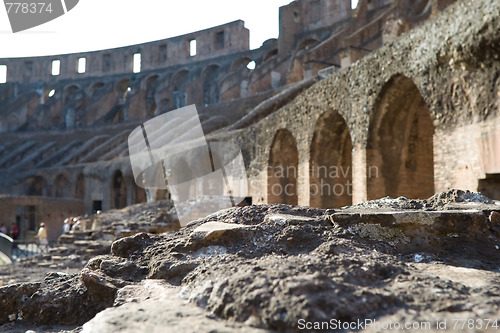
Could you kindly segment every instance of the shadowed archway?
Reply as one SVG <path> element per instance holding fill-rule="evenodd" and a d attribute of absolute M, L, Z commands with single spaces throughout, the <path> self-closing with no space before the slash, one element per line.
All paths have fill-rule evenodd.
<path fill-rule="evenodd" d="M 434 194 L 434 177 L 433 140 L 434 128 L 428 107 L 418 89 L 411 79 L 402 75 L 394 77 L 386 84 L 376 102 L 375 107 L 371 116 L 367 146 L 367 196 L 369 200 L 387 196 L 395 197 L 402 196 L 409 198 L 428 198 Z"/>
<path fill-rule="evenodd" d="M 352 204 L 352 144 L 349 129 L 343 117 L 337 112 L 333 110 L 330 110 L 321 115 L 317 121 L 311 145 L 310 170 L 310 206 L 320 208 L 337 208 Z"/>
<path fill-rule="evenodd" d="M 296 141 L 291 132 L 285 129 L 279 129 L 276 134 L 272 144 L 270 154 L 268 166 L 268 203 L 280 203 L 294 205 L 298 204 L 297 182 L 298 174 L 298 153 Z"/>
<path fill-rule="evenodd" d="M 124 178 L 121 171 L 117 170 L 113 175 L 112 182 L 112 208 L 117 209 L 123 208 L 127 206 L 127 186 Z"/>

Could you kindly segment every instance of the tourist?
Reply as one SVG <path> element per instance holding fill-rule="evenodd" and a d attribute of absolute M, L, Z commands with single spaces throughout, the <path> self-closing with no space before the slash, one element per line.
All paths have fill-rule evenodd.
<path fill-rule="evenodd" d="M 6 227 L 5 224 L 1 224 L 0 227 L 0 233 L 7 235 L 8 232 Z"/>
<path fill-rule="evenodd" d="M 78 218 L 76 217 L 74 217 L 73 220 L 73 224 L 71 230 L 73 230 L 77 231 L 81 230 L 81 224 Z"/>
<path fill-rule="evenodd" d="M 17 245 L 16 241 L 19 236 L 19 228 L 17 224 L 16 223 L 12 223 L 11 226 L 10 234 L 11 238 L 14 240 L 12 247 L 13 250 L 15 250 L 17 249 Z"/>
<path fill-rule="evenodd" d="M 93 221 L 91 228 L 91 230 L 96 230 L 100 227 L 101 223 L 101 216 L 102 212 L 101 210 L 97 210 L 94 218 Z"/>
<path fill-rule="evenodd" d="M 35 238 L 39 239 L 39 244 L 42 252 L 47 252 L 48 250 L 48 246 L 47 231 L 44 223 L 41 223 L 37 235 L 36 234 Z"/>
<path fill-rule="evenodd" d="M 71 228 L 70 220 L 71 219 L 67 218 L 64 220 L 63 229 L 63 234 L 66 234 L 70 232 Z"/>
<path fill-rule="evenodd" d="M 12 223 L 11 225 L 11 229 L 10 234 L 11 238 L 15 240 L 18 238 L 19 234 L 19 228 L 16 223 Z"/>

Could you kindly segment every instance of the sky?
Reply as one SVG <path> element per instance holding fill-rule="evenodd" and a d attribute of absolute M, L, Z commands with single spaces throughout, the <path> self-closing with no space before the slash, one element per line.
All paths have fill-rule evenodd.
<path fill-rule="evenodd" d="M 80 0 L 77 6 L 66 14 L 47 23 L 22 32 L 12 33 L 5 7 L 0 5 L 0 58 L 38 56 L 93 51 L 136 44 L 168 38 L 208 28 L 240 19 L 245 20 L 245 27 L 250 29 L 250 47 L 254 49 L 260 47 L 265 40 L 278 37 L 279 17 L 279 7 L 288 4 L 293 0 L 255 0 L 251 1 L 235 0 L 185 0 L 179 1 L 159 0 Z"/>

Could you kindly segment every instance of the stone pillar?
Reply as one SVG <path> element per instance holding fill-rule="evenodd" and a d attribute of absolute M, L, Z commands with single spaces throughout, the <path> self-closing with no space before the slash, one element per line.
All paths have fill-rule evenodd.
<path fill-rule="evenodd" d="M 297 193 L 298 205 L 303 206 L 310 206 L 310 178 L 309 174 L 310 170 L 310 149 L 307 137 L 302 137 L 304 138 L 299 138 L 297 144 L 298 156 L 297 185 L 296 189 Z"/>
<path fill-rule="evenodd" d="M 353 146 L 352 157 L 352 165 L 353 169 L 352 171 L 353 189 L 352 198 L 353 204 L 361 203 L 367 200 L 367 180 L 366 149 L 359 145 Z"/>
<path fill-rule="evenodd" d="M 297 180 L 298 201 L 298 205 L 305 206 L 310 206 L 310 182 L 309 171 L 310 165 L 309 160 L 309 154 L 308 152 L 304 154 L 308 156 L 307 160 L 303 158 L 299 160 Z"/>

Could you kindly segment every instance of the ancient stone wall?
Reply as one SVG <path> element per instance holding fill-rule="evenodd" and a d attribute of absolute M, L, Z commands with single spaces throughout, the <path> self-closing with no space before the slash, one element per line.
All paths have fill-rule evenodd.
<path fill-rule="evenodd" d="M 463 1 L 449 8 L 448 12 L 439 16 L 352 65 L 349 69 L 339 72 L 310 88 L 292 103 L 257 124 L 246 132 L 247 140 L 259 148 L 245 147 L 253 153 L 248 159 L 251 172 L 254 202 L 267 202 L 270 196 L 267 178 L 267 168 L 275 154 L 273 140 L 284 128 L 293 135 L 298 155 L 298 169 L 302 176 L 297 179 L 298 204 L 321 206 L 318 201 L 310 199 L 310 184 L 318 179 L 309 178 L 314 160 L 318 154 L 324 155 L 337 154 L 336 161 L 329 161 L 330 166 L 341 164 L 343 160 L 338 154 L 339 148 L 330 148 L 315 141 L 323 123 L 319 116 L 345 118 L 352 143 L 352 201 L 357 202 L 385 195 L 423 197 L 432 192 L 456 187 L 477 190 L 479 180 L 486 177 L 481 161 L 487 160 L 487 153 L 497 147 L 494 140 L 485 148 L 489 141 L 481 139 L 495 134 L 498 130 L 499 87 L 498 80 L 500 65 L 498 55 L 500 36 L 498 32 L 500 7 L 497 3 L 485 3 L 473 1 Z M 345 127 L 342 121 L 329 130 L 340 136 Z M 495 172 L 499 169 L 498 159 L 489 158 L 488 167 Z M 400 179 L 393 184 L 408 187 L 390 190 L 395 179 Z M 341 176 L 335 176 L 336 181 L 346 181 Z M 373 155 L 373 149 L 379 149 L 378 157 Z M 336 146 L 343 147 L 341 138 Z M 317 146 L 325 148 L 317 153 Z"/>

